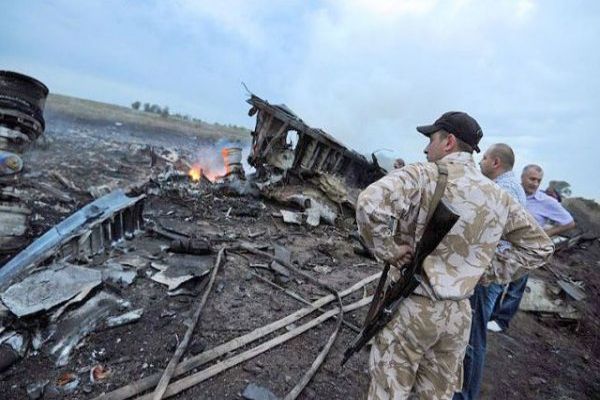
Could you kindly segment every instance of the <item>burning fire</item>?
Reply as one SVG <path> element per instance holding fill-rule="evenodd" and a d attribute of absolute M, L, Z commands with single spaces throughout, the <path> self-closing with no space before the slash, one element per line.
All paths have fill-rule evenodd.
<path fill-rule="evenodd" d="M 196 163 L 194 164 L 193 164 L 188 173 L 188 174 L 193 181 L 199 181 L 202 175 L 202 170 L 200 165 Z"/>
<path fill-rule="evenodd" d="M 223 176 L 226 172 L 224 167 L 221 167 L 220 169 L 208 166 L 201 162 L 195 162 L 189 170 L 188 174 L 192 180 L 196 182 L 200 180 L 202 176 L 213 182 L 219 177 Z"/>
<path fill-rule="evenodd" d="M 241 149 L 236 147 L 223 147 L 219 153 L 215 147 L 210 146 L 199 150 L 196 155 L 196 160 L 189 169 L 188 174 L 193 181 L 199 181 L 203 176 L 212 182 L 222 177 L 231 172 L 228 167 L 235 163 L 241 167 Z"/>

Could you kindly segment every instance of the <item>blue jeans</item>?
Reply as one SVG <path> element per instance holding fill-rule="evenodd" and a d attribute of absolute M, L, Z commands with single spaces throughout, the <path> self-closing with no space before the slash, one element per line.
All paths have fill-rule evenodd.
<path fill-rule="evenodd" d="M 470 300 L 472 311 L 472 321 L 469 344 L 466 349 L 463 367 L 463 387 L 461 392 L 456 392 L 452 400 L 475 399 L 479 396 L 485 358 L 486 344 L 487 325 L 490 315 L 486 306 L 486 302 L 488 295 L 488 287 L 477 285 Z"/>
<path fill-rule="evenodd" d="M 495 320 L 503 330 L 507 329 L 510 321 L 514 316 L 518 310 L 520 302 L 525 291 L 528 275 L 526 275 L 510 283 L 505 296 L 501 301 L 504 286 L 497 284 L 491 284 L 488 288 L 488 296 L 486 302 L 487 311 L 490 316 L 489 320 Z"/>

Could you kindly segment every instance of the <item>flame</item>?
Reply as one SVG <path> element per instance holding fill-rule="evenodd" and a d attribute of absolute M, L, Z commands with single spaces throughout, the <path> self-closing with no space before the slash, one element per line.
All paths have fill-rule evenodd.
<path fill-rule="evenodd" d="M 202 175 L 202 169 L 199 163 L 194 163 L 190 169 L 188 173 L 191 179 L 195 182 L 199 181 Z"/>
<path fill-rule="evenodd" d="M 204 163 L 200 162 L 195 162 L 189 170 L 188 174 L 193 181 L 196 182 L 200 180 L 202 176 L 213 182 L 219 177 L 223 176 L 226 172 L 224 166 L 219 169 L 212 168 Z"/>

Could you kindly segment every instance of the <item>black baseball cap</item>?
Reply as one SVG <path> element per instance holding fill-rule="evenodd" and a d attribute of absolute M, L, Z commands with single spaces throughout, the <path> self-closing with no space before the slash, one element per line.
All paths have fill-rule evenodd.
<path fill-rule="evenodd" d="M 455 111 L 451 111 L 445 113 L 431 125 L 418 126 L 416 130 L 428 137 L 439 130 L 443 130 L 452 134 L 466 143 L 472 146 L 475 151 L 479 153 L 480 151 L 478 144 L 483 135 L 482 130 L 477 121 L 466 113 Z"/>

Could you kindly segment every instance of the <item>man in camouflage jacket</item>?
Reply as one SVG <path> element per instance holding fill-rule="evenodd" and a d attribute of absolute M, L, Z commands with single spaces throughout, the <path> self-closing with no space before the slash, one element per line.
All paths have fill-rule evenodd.
<path fill-rule="evenodd" d="M 438 177 L 438 163 L 448 169 L 447 185 L 441 201 L 461 217 L 440 244 L 423 262 L 424 280 L 414 293 L 403 302 L 393 319 L 374 339 L 369 361 L 371 380 L 368 399 L 406 399 L 412 392 L 420 399 L 449 399 L 462 385 L 462 362 L 469 337 L 471 318 L 471 308 L 468 300 L 478 282 L 508 282 L 529 270 L 540 267 L 552 255 L 554 248 L 549 238 L 521 205 L 480 172 L 473 159 L 472 152 L 477 151 L 482 132 L 477 122 L 465 112 L 447 112 L 432 125 L 417 127 L 430 141 L 425 150 L 428 162 L 412 164 L 393 171 L 363 191 L 357 201 L 357 221 L 360 234 L 377 259 L 391 264 L 390 273 L 392 279 L 397 278 L 402 266 L 411 259 L 417 242 L 421 238 Z M 513 245 L 504 252 L 494 254 L 501 237 Z"/>

